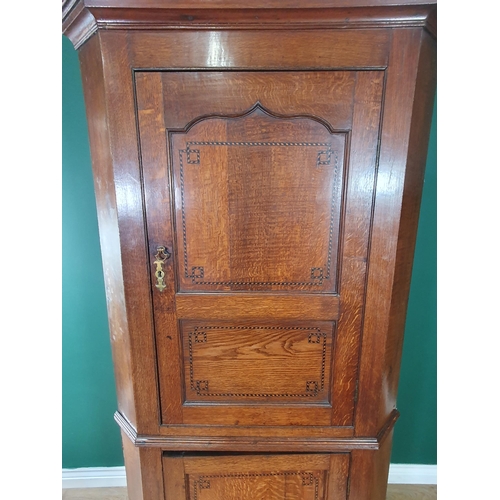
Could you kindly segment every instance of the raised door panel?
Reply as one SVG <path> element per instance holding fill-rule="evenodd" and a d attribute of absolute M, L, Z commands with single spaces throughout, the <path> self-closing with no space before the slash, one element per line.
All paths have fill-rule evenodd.
<path fill-rule="evenodd" d="M 166 498 L 178 500 L 256 500 L 341 500 L 346 498 L 346 493 L 349 462 L 349 453 L 329 455 L 325 454 L 307 455 L 224 455 L 177 456 L 172 454 L 166 454 L 163 459 L 166 490 Z"/>
<path fill-rule="evenodd" d="M 353 421 L 360 339 L 383 82 L 383 71 L 253 72 L 136 72 L 135 76 L 141 155 L 151 267 L 161 415 L 163 424 L 350 426 Z"/>
<path fill-rule="evenodd" d="M 329 404 L 332 352 L 335 325 L 331 322 L 314 322 L 314 326 L 295 321 L 290 327 L 282 322 L 240 324 L 236 327 L 230 323 L 220 322 L 216 325 L 205 322 L 183 321 L 180 328 L 183 341 L 185 404 L 198 402 L 229 403 L 259 402 L 267 404 L 318 403 Z"/>
<path fill-rule="evenodd" d="M 337 255 L 345 133 L 332 134 L 325 124 L 309 118 L 281 118 L 274 116 L 258 103 L 240 117 L 208 118 L 200 120 L 185 132 L 169 132 L 175 191 L 181 194 L 175 201 L 178 260 L 179 291 L 244 291 L 257 290 L 334 292 L 336 287 Z"/>

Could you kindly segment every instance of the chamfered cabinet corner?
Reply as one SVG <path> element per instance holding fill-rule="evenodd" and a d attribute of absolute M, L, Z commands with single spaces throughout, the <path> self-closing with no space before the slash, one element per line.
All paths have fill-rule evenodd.
<path fill-rule="evenodd" d="M 257 2 L 250 8 L 239 0 L 118 1 L 70 0 L 63 3 L 63 30 L 79 51 L 88 123 L 118 401 L 115 418 L 121 429 L 130 500 L 381 500 L 385 498 L 393 429 L 398 416 L 396 401 L 404 326 L 436 78 L 436 7 L 434 2 L 315 0 L 311 2 Z"/>

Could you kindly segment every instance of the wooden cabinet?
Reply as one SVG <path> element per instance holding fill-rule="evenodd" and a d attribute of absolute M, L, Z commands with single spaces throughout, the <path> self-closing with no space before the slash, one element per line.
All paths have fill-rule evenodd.
<path fill-rule="evenodd" d="M 384 500 L 393 427 L 397 418 L 396 399 L 402 339 L 435 83 L 435 5 L 431 2 L 407 2 L 320 0 L 309 2 L 255 2 L 250 9 L 241 1 L 82 0 L 63 2 L 63 29 L 79 50 L 89 126 L 118 399 L 116 419 L 122 430 L 130 500 Z"/>

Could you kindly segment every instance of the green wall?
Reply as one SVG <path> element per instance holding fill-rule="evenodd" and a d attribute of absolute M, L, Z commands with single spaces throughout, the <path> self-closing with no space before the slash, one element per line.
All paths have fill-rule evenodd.
<path fill-rule="evenodd" d="M 394 431 L 394 442 L 391 463 L 437 464 L 437 348 L 436 344 L 437 322 L 437 265 L 437 128 L 437 112 L 435 103 L 433 114 L 417 239 L 405 333 L 398 399 L 398 408 L 401 414 Z"/>
<path fill-rule="evenodd" d="M 62 193 L 63 211 L 63 319 L 63 341 L 62 464 L 64 468 L 110 466 L 123 465 L 119 430 L 113 419 L 116 401 L 97 224 L 86 120 L 78 58 L 70 42 L 63 37 L 62 45 L 63 75 L 63 115 Z M 401 415 L 395 429 L 392 463 L 436 464 L 436 124 L 435 110 L 428 159 L 405 338 L 398 405 Z"/>
<path fill-rule="evenodd" d="M 62 154 L 62 214 L 63 257 L 62 310 L 62 373 L 63 387 L 62 422 L 63 468 L 123 465 L 119 430 L 113 419 L 116 402 L 103 276 L 98 234 L 96 209 L 82 87 L 77 54 L 68 39 L 63 38 L 62 106 L 63 147 Z"/>

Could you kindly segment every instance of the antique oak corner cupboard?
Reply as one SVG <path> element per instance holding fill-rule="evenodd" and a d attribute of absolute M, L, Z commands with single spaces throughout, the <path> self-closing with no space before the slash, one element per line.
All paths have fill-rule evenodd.
<path fill-rule="evenodd" d="M 435 85 L 436 11 L 435 2 L 383 0 L 63 0 L 63 30 L 79 51 L 88 119 L 118 401 L 116 419 L 121 428 L 130 500 L 381 500 L 385 498 L 393 427 L 398 415 L 396 398 L 406 309 Z"/>

